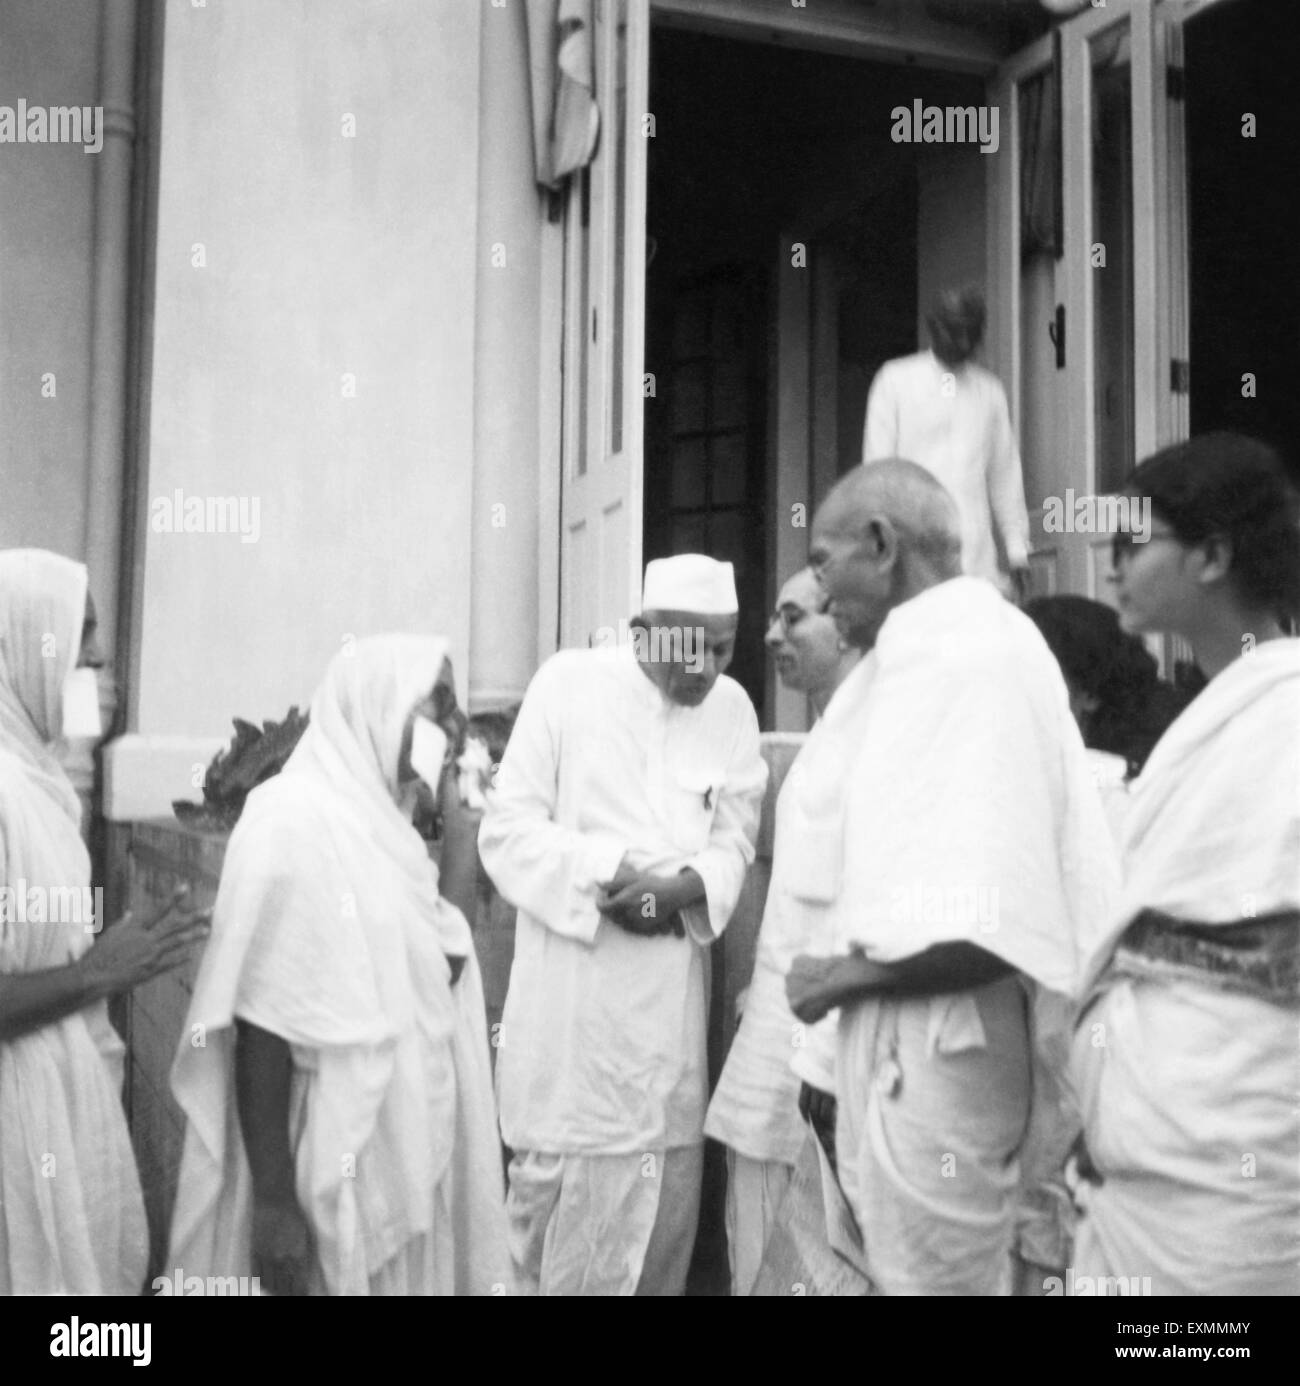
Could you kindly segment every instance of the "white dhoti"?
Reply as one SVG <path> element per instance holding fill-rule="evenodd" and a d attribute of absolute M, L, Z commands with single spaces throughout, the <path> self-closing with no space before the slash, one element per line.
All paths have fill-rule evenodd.
<path fill-rule="evenodd" d="M 703 1162 L 703 1143 L 638 1154 L 585 1156 L 526 1152 L 516 1154 L 510 1165 L 507 1210 L 511 1253 L 520 1290 L 543 1295 L 617 1295 L 678 1296 L 684 1293 L 697 1227 Z"/>
<path fill-rule="evenodd" d="M 792 1165 L 776 1160 L 755 1160 L 727 1147 L 728 1174 L 725 1219 L 731 1271 L 731 1291 L 733 1296 L 749 1296 L 759 1275 L 765 1248 L 774 1228 L 781 1203 L 789 1187 L 794 1170 Z"/>
<path fill-rule="evenodd" d="M 1019 1175 L 1017 1153 L 1027 1126 L 1031 1094 L 1030 1041 L 1025 990 L 1015 978 L 1006 978 L 972 992 L 913 1001 L 871 1000 L 847 1011 L 841 1021 L 837 1146 L 841 1179 L 862 1231 L 873 1279 L 886 1294 L 994 1294 L 1007 1292 Z"/>

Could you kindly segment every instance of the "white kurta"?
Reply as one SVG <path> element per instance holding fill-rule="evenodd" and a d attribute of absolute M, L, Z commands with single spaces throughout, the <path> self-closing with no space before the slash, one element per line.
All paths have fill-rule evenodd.
<path fill-rule="evenodd" d="M 826 868 L 820 890 L 830 901 L 837 953 L 858 950 L 881 963 L 915 955 L 941 942 L 969 941 L 1009 963 L 1019 975 L 975 990 L 912 1000 L 870 999 L 841 1011 L 836 1067 L 839 1173 L 861 1222 L 872 1279 L 889 1293 L 989 1293 L 1004 1288 L 1017 1205 L 1018 1158 L 1042 1097 L 1055 1134 L 1059 1092 L 1033 1093 L 1034 1050 L 1051 1071 L 1063 1070 L 1065 1003 L 1075 984 L 1081 943 L 1108 914 L 1117 878 L 1116 856 L 1056 662 L 1032 623 L 983 581 L 958 577 L 895 608 L 881 629 L 863 711 L 863 734 L 822 780 L 828 819 L 838 811 L 838 831 L 819 834 L 814 849 Z"/>
<path fill-rule="evenodd" d="M 960 513 L 964 572 L 1004 586 L 995 534 L 1000 537 L 1008 565 L 1015 568 L 1028 562 L 1029 530 L 1019 454 L 1002 385 L 994 375 L 970 361 L 954 368 L 942 364 L 930 350 L 886 362 L 877 373 L 869 393 L 864 432 L 863 462 L 894 456 L 910 459 L 930 471 L 950 493 Z"/>
<path fill-rule="evenodd" d="M 705 946 L 721 933 L 734 909 L 753 850 L 766 771 L 754 710 L 739 685 L 723 675 L 699 708 L 670 704 L 640 669 L 629 649 L 560 652 L 539 670 L 528 690 L 497 778 L 496 796 L 480 830 L 482 862 L 504 897 L 518 907 L 515 955 L 498 1048 L 497 1079 L 503 1137 L 516 1150 L 589 1155 L 631 1154 L 700 1142 L 707 1090 Z M 612 878 L 625 852 L 639 866 L 670 874 L 692 866 L 705 883 L 707 902 L 687 910 L 687 936 L 637 937 L 602 919 L 596 906 L 599 884 Z"/>
<path fill-rule="evenodd" d="M 139 1294 L 148 1260 L 148 1237 L 141 1191 L 121 1100 L 123 1046 L 109 1022 L 103 1001 L 0 1045 L 0 1294 Z M 80 836 L 80 802 L 52 749 L 59 732 L 59 696 L 63 677 L 78 656 L 87 582 L 85 567 L 51 554 L 19 550 L 0 555 L 0 885 L 17 890 L 82 889 L 90 884 L 90 859 Z M 61 967 L 85 954 L 95 937 L 82 923 L 34 922 L 0 914 L 0 973 L 18 975 Z"/>

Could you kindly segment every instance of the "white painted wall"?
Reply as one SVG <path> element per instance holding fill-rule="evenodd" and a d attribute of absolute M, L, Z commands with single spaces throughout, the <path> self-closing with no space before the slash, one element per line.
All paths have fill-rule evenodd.
<path fill-rule="evenodd" d="M 84 560 L 88 455 L 92 246 L 96 156 L 70 144 L 0 144 L 0 547 L 35 546 Z M 21 97 L 34 107 L 96 104 L 99 20 L 98 5 L 49 3 L 45 0 L 0 0 L 0 104 L 15 108 Z M 54 374 L 54 397 L 42 398 L 42 375 Z"/>
<path fill-rule="evenodd" d="M 199 8 L 172 0 L 166 12 L 156 296 L 146 497 L 231 495 L 260 502 L 260 533 L 255 544 L 231 534 L 161 534 L 145 528 L 139 686 L 133 724 L 143 734 L 226 735 L 232 715 L 278 718 L 292 701 L 303 704 L 345 636 L 399 629 L 443 633 L 451 639 L 462 700 L 466 689 L 470 609 L 469 565 L 474 441 L 475 303 L 479 137 L 480 6 L 460 0 L 226 0 Z M 346 116 L 355 116 L 355 138 L 343 134 Z"/>

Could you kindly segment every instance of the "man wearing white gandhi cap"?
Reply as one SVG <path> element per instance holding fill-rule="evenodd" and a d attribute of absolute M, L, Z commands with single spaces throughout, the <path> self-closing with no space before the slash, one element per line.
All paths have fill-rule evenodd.
<path fill-rule="evenodd" d="M 539 669 L 524 699 L 478 839 L 483 863 L 502 895 L 518 908 L 515 957 L 497 1048 L 497 1081 L 503 1138 L 513 1151 L 507 1204 L 513 1255 L 520 1284 L 544 1294 L 682 1294 L 698 1218 L 707 1087 L 705 949 L 721 934 L 735 906 L 754 846 L 766 770 L 754 710 L 742 688 L 724 674 L 734 647 L 738 608 L 731 565 L 690 553 L 654 561 L 647 566 L 642 612 L 617 650 L 561 650 Z"/>

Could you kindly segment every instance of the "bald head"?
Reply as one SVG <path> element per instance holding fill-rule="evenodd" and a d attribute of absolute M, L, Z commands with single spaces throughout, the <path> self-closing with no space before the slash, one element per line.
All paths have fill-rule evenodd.
<path fill-rule="evenodd" d="M 858 466 L 840 480 L 820 507 L 814 520 L 810 560 L 830 598 L 832 610 L 844 638 L 861 648 L 868 647 L 890 609 L 931 586 L 961 574 L 960 522 L 954 501 L 939 482 L 924 467 L 897 457 Z"/>
<path fill-rule="evenodd" d="M 904 548 L 923 554 L 939 569 L 942 578 L 960 574 L 960 523 L 955 501 L 935 477 L 919 465 L 901 458 L 889 458 L 858 466 L 844 476 L 830 492 L 819 511 L 816 520 L 861 537 L 874 519 L 885 517 L 899 534 Z"/>

